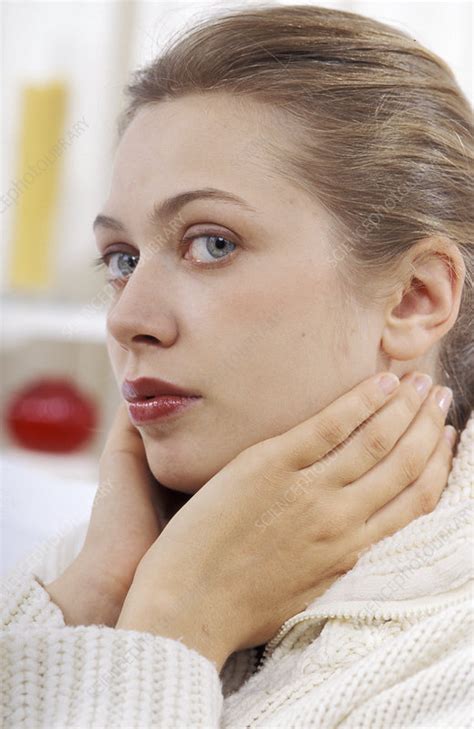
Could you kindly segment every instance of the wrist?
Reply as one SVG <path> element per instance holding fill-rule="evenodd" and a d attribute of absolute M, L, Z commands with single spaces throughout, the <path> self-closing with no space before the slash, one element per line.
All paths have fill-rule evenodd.
<path fill-rule="evenodd" d="M 116 629 L 131 630 L 150 633 L 157 636 L 178 640 L 188 647 L 196 651 L 215 664 L 216 669 L 219 673 L 227 659 L 233 651 L 225 637 L 226 633 L 220 629 L 220 623 L 215 620 L 211 611 L 202 601 L 197 602 L 190 599 L 190 594 L 182 595 L 156 583 L 153 588 L 149 581 L 134 581 L 115 625 Z"/>
<path fill-rule="evenodd" d="M 97 625 L 101 624 L 114 627 L 121 611 L 125 595 L 116 585 L 111 585 L 102 577 L 94 572 L 81 553 L 59 577 L 44 586 L 52 601 L 61 609 L 66 625 Z"/>

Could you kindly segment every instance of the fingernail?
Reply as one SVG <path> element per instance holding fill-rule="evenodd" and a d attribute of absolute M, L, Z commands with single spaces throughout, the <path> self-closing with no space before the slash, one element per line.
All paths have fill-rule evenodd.
<path fill-rule="evenodd" d="M 425 396 L 432 384 L 432 379 L 429 375 L 425 374 L 421 374 L 415 376 L 412 382 L 414 387 L 421 396 Z"/>
<path fill-rule="evenodd" d="M 456 442 L 457 432 L 453 426 L 449 425 L 444 428 L 444 436 L 449 443 L 451 447 L 454 446 L 455 440 Z"/>
<path fill-rule="evenodd" d="M 453 394 L 451 388 L 447 387 L 443 387 L 435 393 L 435 400 L 442 411 L 446 414 L 448 411 L 452 400 Z"/>
<path fill-rule="evenodd" d="M 393 373 L 386 373 L 377 380 L 378 384 L 384 393 L 388 394 L 394 391 L 400 382 L 398 377 Z"/>

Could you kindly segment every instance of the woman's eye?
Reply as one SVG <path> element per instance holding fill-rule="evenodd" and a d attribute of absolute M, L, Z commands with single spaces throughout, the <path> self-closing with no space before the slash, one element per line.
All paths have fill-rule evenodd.
<path fill-rule="evenodd" d="M 214 261 L 224 257 L 237 248 L 237 245 L 222 236 L 209 234 L 201 234 L 192 238 L 189 250 L 194 249 L 198 254 L 198 261 L 201 261 L 205 263 Z M 211 258 L 201 257 L 204 255 L 205 257 L 207 253 Z M 233 247 L 230 250 L 228 247 L 229 245 Z"/>
<path fill-rule="evenodd" d="M 99 267 L 105 266 L 110 274 L 110 278 L 109 281 L 122 280 L 122 276 L 127 276 L 131 274 L 135 268 L 140 257 L 127 252 L 119 251 L 114 251 L 100 256 L 96 260 L 96 265 Z"/>
<path fill-rule="evenodd" d="M 183 242 L 187 245 L 186 256 L 192 250 L 194 254 L 191 258 L 198 263 L 208 263 L 228 256 L 238 247 L 233 242 L 219 235 L 207 234 L 203 234 L 189 238 Z M 105 267 L 109 275 L 108 282 L 123 282 L 132 274 L 137 265 L 139 260 L 139 256 L 125 251 L 111 251 L 100 256 L 94 261 L 94 265 L 100 268 Z"/>

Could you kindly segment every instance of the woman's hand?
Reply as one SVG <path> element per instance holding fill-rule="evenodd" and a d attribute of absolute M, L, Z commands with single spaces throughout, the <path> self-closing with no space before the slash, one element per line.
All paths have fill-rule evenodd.
<path fill-rule="evenodd" d="M 70 624 L 101 623 L 114 626 L 139 563 L 146 552 L 155 541 L 171 516 L 189 499 L 190 495 L 172 491 L 159 484 L 149 469 L 141 435 L 129 418 L 126 403 L 120 403 L 99 462 L 99 483 L 84 544 L 78 556 L 59 578 L 45 587 L 53 599 L 62 609 L 66 622 Z"/>
<path fill-rule="evenodd" d="M 452 460 L 452 445 L 443 434 L 445 415 L 434 399 L 441 387 L 434 387 L 428 398 L 417 390 L 414 375 L 404 378 L 391 398 L 378 385 L 379 376 L 362 382 L 315 415 L 286 432 L 245 449 L 208 482 L 174 516 L 141 561 L 115 628 L 142 630 L 180 640 L 215 662 L 219 671 L 232 652 L 267 642 L 288 618 L 302 611 L 339 576 L 352 568 L 364 549 L 434 508 L 446 483 Z"/>

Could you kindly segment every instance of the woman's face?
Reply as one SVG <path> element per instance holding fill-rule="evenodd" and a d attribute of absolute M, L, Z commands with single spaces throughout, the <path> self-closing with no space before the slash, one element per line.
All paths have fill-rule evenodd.
<path fill-rule="evenodd" d="M 112 366 L 119 388 L 125 378 L 158 377 L 203 396 L 197 405 L 139 427 L 152 473 L 163 485 L 193 494 L 242 450 L 255 443 L 281 433 L 317 412 L 357 383 L 383 367 L 380 339 L 383 323 L 381 311 L 361 311 L 353 301 L 349 307 L 337 278 L 324 211 L 274 170 L 259 141 L 269 137 L 279 145 L 279 130 L 263 108 L 229 97 L 195 95 L 142 109 L 125 132 L 117 150 L 109 196 L 101 213 L 120 222 L 122 231 L 102 224 L 95 227 L 100 253 L 121 252 L 141 256 L 135 270 L 127 273 L 127 256 L 109 258 L 108 278 L 119 276 L 109 310 L 107 344 Z M 179 193 L 211 187 L 239 198 L 243 203 L 198 197 L 154 224 L 148 219 L 154 206 Z M 224 238 L 217 246 L 215 236 Z"/>

